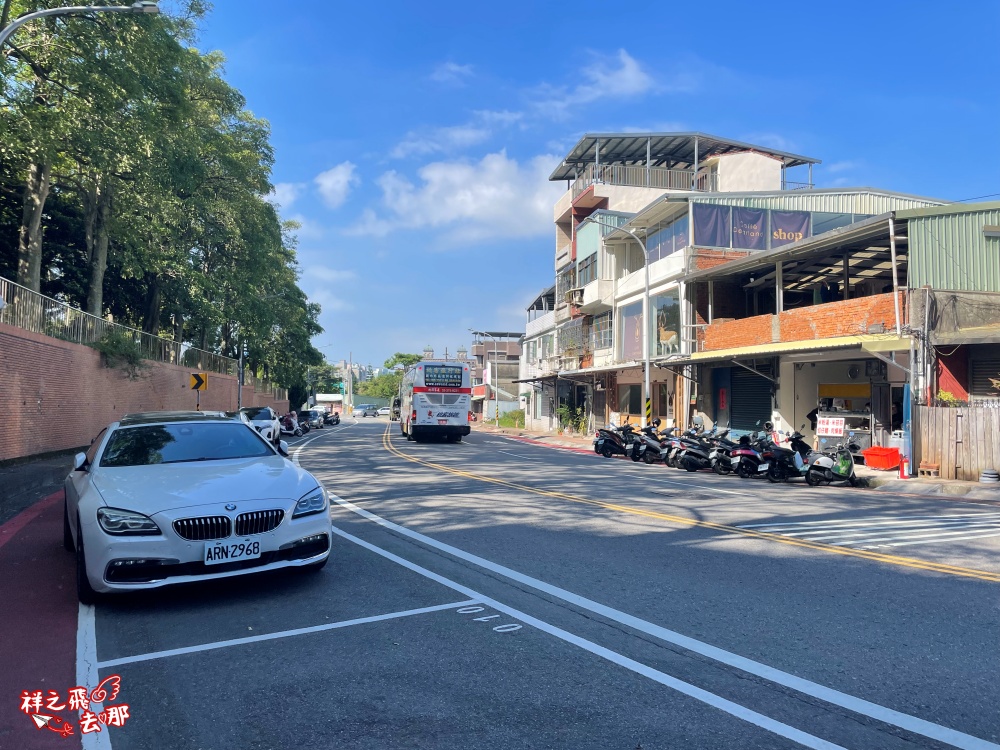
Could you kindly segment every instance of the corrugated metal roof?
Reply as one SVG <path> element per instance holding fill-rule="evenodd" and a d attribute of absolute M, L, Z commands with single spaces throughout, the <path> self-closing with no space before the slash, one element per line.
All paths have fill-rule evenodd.
<path fill-rule="evenodd" d="M 934 289 L 948 290 L 1000 292 L 1000 238 L 986 237 L 983 226 L 1000 224 L 1000 202 L 966 207 L 963 212 L 952 206 L 946 211 L 907 212 L 909 244 L 909 286 L 915 289 L 929 283 Z"/>
<path fill-rule="evenodd" d="M 927 216 L 933 216 L 968 213 L 983 211 L 997 210 L 1000 209 L 1000 201 L 990 201 L 992 202 L 970 203 L 952 203 L 938 207 L 918 208 L 910 210 L 899 211 L 896 218 L 905 219 L 917 218 Z"/>
<path fill-rule="evenodd" d="M 686 199 L 698 202 L 740 206 L 748 208 L 764 208 L 821 212 L 848 213 L 876 215 L 894 211 L 942 206 L 945 201 L 860 187 L 848 189 L 784 191 L 779 193 L 759 194 L 746 193 L 740 194 L 719 193 L 708 195 L 691 194 Z"/>
<path fill-rule="evenodd" d="M 595 163 L 598 159 L 597 149 L 600 144 L 599 161 L 603 164 L 645 164 L 648 140 L 651 166 L 662 166 L 669 163 L 670 168 L 692 168 L 695 161 L 695 141 L 698 141 L 698 161 L 702 162 L 713 156 L 734 152 L 753 151 L 777 158 L 787 167 L 822 163 L 819 159 L 776 150 L 763 146 L 737 141 L 699 132 L 652 132 L 648 133 L 589 133 L 584 135 L 549 177 L 550 181 L 572 180 L 581 166 Z"/>

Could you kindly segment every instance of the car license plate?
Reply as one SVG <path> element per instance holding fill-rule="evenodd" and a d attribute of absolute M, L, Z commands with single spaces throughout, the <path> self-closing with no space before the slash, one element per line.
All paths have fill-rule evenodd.
<path fill-rule="evenodd" d="M 763 463 L 758 466 L 758 471 L 761 472 L 767 471 L 769 467 L 769 463 Z"/>
<path fill-rule="evenodd" d="M 259 558 L 261 555 L 260 542 L 248 539 L 230 542 L 206 542 L 204 561 L 205 565 L 217 564 Z"/>
<path fill-rule="evenodd" d="M 731 461 L 732 465 L 736 465 L 740 462 L 740 458 L 739 456 L 735 456 L 731 458 Z"/>

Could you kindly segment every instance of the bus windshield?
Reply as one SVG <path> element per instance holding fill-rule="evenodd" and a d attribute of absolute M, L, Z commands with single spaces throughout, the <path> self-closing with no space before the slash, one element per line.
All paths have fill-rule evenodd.
<path fill-rule="evenodd" d="M 463 384 L 463 366 L 435 365 L 429 365 L 424 367 L 424 382 L 426 386 L 449 387 L 460 388 Z"/>

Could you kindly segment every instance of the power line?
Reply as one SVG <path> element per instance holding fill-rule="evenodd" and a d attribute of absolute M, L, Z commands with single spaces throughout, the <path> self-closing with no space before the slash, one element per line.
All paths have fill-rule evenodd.
<path fill-rule="evenodd" d="M 974 197 L 972 198 L 962 199 L 955 202 L 967 202 L 971 201 L 978 200 L 985 198 L 1000 196 L 1000 193 L 996 193 L 994 194 L 990 194 Z"/>

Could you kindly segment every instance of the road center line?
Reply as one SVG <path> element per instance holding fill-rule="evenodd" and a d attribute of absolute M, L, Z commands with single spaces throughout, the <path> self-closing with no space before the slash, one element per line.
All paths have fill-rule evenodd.
<path fill-rule="evenodd" d="M 390 530 L 576 606 L 711 659 L 873 719 L 967 750 L 1000 750 L 1000 746 L 950 728 L 939 725 L 821 685 L 654 624 L 505 567 L 394 523 L 331 494 L 331 499 L 343 507 Z"/>
<path fill-rule="evenodd" d="M 840 746 L 814 736 L 652 668 L 534 617 L 477 592 L 339 529 L 334 527 L 335 534 L 427 578 L 473 598 L 477 602 L 507 614 L 539 630 L 699 701 L 761 728 L 810 748 L 818 750 L 845 750 Z"/>
<path fill-rule="evenodd" d="M 162 658 L 230 647 L 271 640 L 344 628 L 352 626 L 401 618 L 456 608 L 481 603 L 478 599 L 470 600 L 361 618 L 247 637 L 154 652 L 104 661 L 97 664 L 97 668 L 105 668 Z"/>

